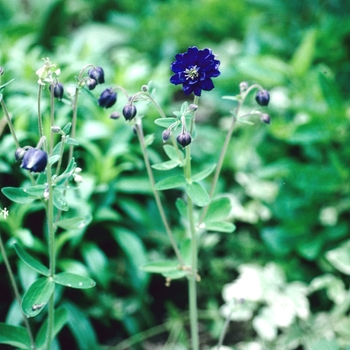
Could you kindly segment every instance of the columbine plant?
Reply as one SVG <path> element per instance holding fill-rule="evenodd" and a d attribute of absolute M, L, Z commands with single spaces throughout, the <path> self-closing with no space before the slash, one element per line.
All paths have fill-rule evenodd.
<path fill-rule="evenodd" d="M 171 280 L 187 277 L 188 282 L 191 335 L 192 349 L 199 350 L 197 299 L 197 283 L 201 280 L 197 267 L 197 259 L 200 243 L 199 239 L 205 231 L 228 232 L 234 232 L 235 225 L 227 220 L 231 207 L 230 201 L 227 197 L 216 195 L 215 191 L 225 156 L 236 122 L 251 124 L 247 119 L 250 115 L 258 115 L 263 122 L 270 123 L 270 118 L 268 114 L 255 110 L 247 114 L 241 114 L 241 108 L 246 98 L 253 89 L 257 90 L 256 101 L 261 106 L 267 106 L 269 102 L 269 93 L 258 85 L 249 86 L 246 82 L 240 84 L 240 94 L 236 96 L 223 97 L 236 102 L 236 107 L 232 113 L 232 121 L 222 148 L 217 164 L 213 164 L 199 173 L 193 173 L 192 168 L 191 146 L 196 142 L 195 131 L 195 118 L 199 105 L 199 99 L 203 91 L 210 91 L 215 87 L 212 79 L 220 76 L 220 62 L 208 47 L 202 50 L 191 46 L 186 52 L 175 56 L 175 60 L 171 65 L 172 75 L 170 82 L 176 85 L 181 85 L 185 95 L 194 95 L 193 103 L 183 103 L 180 110 L 174 112 L 174 117 L 167 117 L 155 99 L 150 84 L 142 86 L 141 91 L 129 97 L 125 89 L 119 86 L 108 88 L 102 92 L 98 102 L 101 107 L 108 108 L 112 107 L 117 99 L 117 90 L 122 91 L 128 101 L 122 111 L 125 120 L 131 124 L 137 134 L 155 199 L 164 227 L 174 251 L 177 260 L 161 261 L 152 261 L 141 267 L 143 270 L 152 273 L 161 273 L 166 279 L 166 285 L 170 285 Z M 164 143 L 164 150 L 169 159 L 159 164 L 151 164 L 148 156 L 146 144 L 142 126 L 142 117 L 137 115 L 136 103 L 141 100 L 151 102 L 157 109 L 161 118 L 155 120 L 156 124 L 164 129 L 162 133 L 162 139 Z M 185 192 L 183 197 L 177 199 L 176 207 L 186 223 L 187 239 L 180 241 L 176 239 L 165 213 L 159 192 L 175 188 L 181 189 Z M 168 177 L 156 183 L 152 169 L 169 172 Z M 202 181 L 213 174 L 209 193 L 202 185 Z M 183 171 L 183 175 L 172 175 L 175 167 L 180 167 Z M 110 117 L 117 120 L 122 114 L 118 111 L 113 111 Z"/>
<path fill-rule="evenodd" d="M 25 328 L 4 324 L 0 324 L 1 343 L 13 345 L 22 349 L 51 349 L 53 340 L 63 326 L 67 323 L 68 317 L 66 310 L 61 307 L 55 308 L 55 285 L 60 285 L 71 288 L 84 289 L 93 287 L 95 283 L 92 279 L 65 271 L 58 272 L 56 268 L 57 257 L 56 241 L 59 228 L 63 230 L 80 229 L 87 225 L 91 219 L 91 216 L 79 217 L 65 217 L 69 207 L 66 198 L 66 192 L 77 187 L 82 180 L 81 170 L 77 165 L 73 155 L 74 146 L 79 143 L 73 138 L 75 134 L 79 94 L 81 90 L 85 88 L 92 90 L 99 84 L 104 83 L 104 72 L 102 68 L 89 65 L 84 67 L 77 78 L 75 90 L 66 101 L 72 108 L 72 121 L 61 127 L 55 124 L 55 99 L 62 100 L 64 93 L 64 86 L 59 80 L 60 70 L 46 58 L 42 67 L 36 71 L 38 78 L 38 102 L 37 106 L 38 136 L 37 144 L 21 146 L 1 92 L 10 81 L 0 87 L 0 103 L 16 146 L 15 159 L 22 162 L 20 167 L 26 171 L 32 185 L 20 188 L 8 187 L 2 188 L 2 193 L 12 201 L 18 203 L 30 203 L 36 200 L 40 200 L 45 210 L 46 218 L 45 235 L 47 239 L 47 247 L 49 262 L 49 266 L 44 265 L 21 246 L 20 242 L 14 241 L 13 246 L 19 258 L 40 276 L 29 288 L 22 299 L 19 291 L 1 239 L 0 246 L 6 267 L 17 299 L 22 309 Z M 41 108 L 44 90 L 48 90 L 50 102 L 50 131 L 46 136 L 44 132 Z M 47 318 L 35 336 L 32 332 L 28 318 L 47 312 Z M 1 214 L 5 219 L 8 214 L 7 209 L 1 209 Z M 64 158 L 65 151 L 69 151 L 68 158 Z M 59 138 L 58 143 L 54 142 L 55 136 Z"/>

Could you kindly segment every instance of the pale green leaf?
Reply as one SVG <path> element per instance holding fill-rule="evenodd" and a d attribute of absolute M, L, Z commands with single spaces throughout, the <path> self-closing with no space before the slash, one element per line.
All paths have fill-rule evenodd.
<path fill-rule="evenodd" d="M 159 118 L 154 121 L 155 124 L 159 126 L 163 127 L 167 129 L 169 127 L 178 120 L 175 118 L 170 117 L 168 118 Z"/>
<path fill-rule="evenodd" d="M 5 187 L 1 189 L 2 193 L 8 198 L 14 202 L 22 204 L 25 204 L 33 202 L 36 199 L 32 196 L 31 196 L 24 191 L 23 188 L 7 187 Z"/>
<path fill-rule="evenodd" d="M 55 223 L 55 225 L 66 230 L 70 230 L 81 229 L 85 227 L 91 222 L 92 218 L 91 214 L 86 216 L 82 217 L 77 217 L 65 219 L 59 221 Z"/>
<path fill-rule="evenodd" d="M 236 227 L 235 226 L 234 224 L 229 222 L 223 221 L 216 222 L 212 221 L 208 222 L 205 222 L 205 229 L 209 231 L 214 231 L 219 232 L 230 233 L 234 231 Z"/>
<path fill-rule="evenodd" d="M 157 170 L 161 170 L 164 171 L 172 169 L 180 165 L 181 165 L 181 161 L 177 160 L 170 160 L 168 161 L 152 165 L 152 169 L 153 168 Z"/>
<path fill-rule="evenodd" d="M 174 175 L 176 176 L 172 176 L 159 181 L 160 182 L 156 183 L 155 188 L 157 190 L 165 190 L 175 188 L 186 185 L 186 180 L 184 176 L 182 175 Z"/>
<path fill-rule="evenodd" d="M 174 261 L 153 261 L 155 262 L 150 262 L 145 264 L 141 266 L 140 267 L 141 270 L 152 273 L 158 273 L 162 274 L 167 273 L 178 270 L 179 264 L 178 262 Z"/>
<path fill-rule="evenodd" d="M 212 173 L 216 167 L 216 164 L 213 164 L 211 165 L 202 171 L 192 176 L 192 180 L 195 182 L 196 182 L 200 181 L 204 179 Z"/>
<path fill-rule="evenodd" d="M 53 281 L 58 284 L 73 288 L 80 289 L 86 289 L 94 287 L 97 284 L 92 279 L 71 273 L 66 272 L 62 272 L 62 273 L 57 274 L 53 277 Z"/>
<path fill-rule="evenodd" d="M 201 206 L 201 207 L 206 205 L 210 203 L 210 198 L 207 192 L 202 185 L 196 182 L 191 182 L 193 183 L 187 183 L 186 186 L 186 192 L 187 194 L 192 200 L 196 205 Z"/>

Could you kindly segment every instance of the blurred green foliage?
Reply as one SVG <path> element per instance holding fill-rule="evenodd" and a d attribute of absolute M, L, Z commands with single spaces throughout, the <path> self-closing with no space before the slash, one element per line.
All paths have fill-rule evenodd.
<path fill-rule="evenodd" d="M 104 66 L 107 86 L 119 84 L 132 93 L 151 80 L 156 88 L 157 99 L 169 115 L 184 101 L 184 95 L 168 83 L 170 75 L 169 66 L 175 54 L 186 50 L 188 46 L 211 47 L 222 62 L 222 76 L 215 81 L 216 89 L 203 95 L 198 113 L 199 126 L 193 156 L 199 171 L 216 161 L 234 104 L 220 97 L 238 93 L 240 81 L 256 82 L 270 90 L 271 102 L 267 109 L 272 121 L 270 127 L 257 122 L 252 126 L 238 125 L 225 161 L 219 190 L 229 194 L 235 206 L 231 216 L 237 227 L 235 234 L 210 233 L 201 239 L 199 301 L 201 309 L 210 310 L 212 317 L 201 320 L 209 336 L 206 345 L 214 345 L 222 324 L 218 311 L 222 302 L 221 287 L 235 278 L 239 264 L 253 262 L 264 264 L 273 260 L 282 268 L 289 281 L 299 280 L 308 284 L 316 277 L 328 273 L 348 286 L 347 242 L 349 238 L 350 192 L 349 184 L 350 172 L 349 124 L 350 32 L 350 3 L 345 0 L 290 1 L 276 0 L 225 1 L 213 0 L 83 1 L 52 1 L 0 0 L 0 21 L 1 39 L 0 64 L 5 70 L 4 81 L 16 78 L 3 93 L 22 143 L 36 143 L 36 71 L 41 65 L 41 58 L 47 56 L 62 69 L 62 82 L 71 82 L 86 63 Z M 62 338 L 75 343 L 78 349 L 96 349 L 96 344 L 111 345 L 165 321 L 168 314 L 174 323 L 182 321 L 180 311 L 186 308 L 185 284 L 179 281 L 166 288 L 162 278 L 149 275 L 137 268 L 145 262 L 165 257 L 171 251 L 153 200 L 138 144 L 131 129 L 122 121 L 109 120 L 109 111 L 100 111 L 91 96 L 82 96 L 79 112 L 76 159 L 83 171 L 84 181 L 79 192 L 81 200 L 71 199 L 73 213 L 93 216 L 89 228 L 67 231 L 60 235 L 58 268 L 93 277 L 97 282 L 96 288 L 78 293 L 67 291 L 59 297 L 68 307 L 70 332 L 64 328 Z M 9 242 L 14 236 L 44 261 L 46 254 L 43 211 L 40 205 L 11 205 L 2 195 L 0 207 L 9 207 L 10 215 L 6 221 L 0 218 L 0 228 L 3 239 Z M 2 118 L 0 126 L 0 182 L 2 186 L 16 186 L 27 180 L 13 160 L 14 147 Z M 158 116 L 154 109 L 141 106 L 147 132 L 155 138 L 149 150 L 152 163 L 159 163 L 163 155 L 160 129 L 152 123 Z M 21 318 L 12 301 L 10 286 L 2 285 L 1 321 L 18 324 Z M 35 278 L 17 259 L 12 248 L 8 252 L 23 291 Z M 167 191 L 164 198 L 178 237 L 184 237 L 175 207 L 176 192 Z M 310 302 L 310 312 L 329 308 L 328 300 L 316 293 Z M 63 103 L 56 107 L 60 126 L 71 120 L 70 108 Z M 115 109 L 121 111 L 126 101 L 120 95 Z M 167 324 L 158 340 L 165 342 Z M 231 343 L 241 340 L 238 333 Z M 82 328 L 75 328 L 77 318 Z M 3 263 L 0 268 L 4 277 L 5 271 Z M 42 111 L 47 115 L 48 105 Z"/>

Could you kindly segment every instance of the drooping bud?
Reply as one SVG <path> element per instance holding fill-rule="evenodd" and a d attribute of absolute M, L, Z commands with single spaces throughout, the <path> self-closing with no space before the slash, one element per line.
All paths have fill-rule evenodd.
<path fill-rule="evenodd" d="M 135 105 L 132 105 L 128 104 L 126 105 L 125 105 L 122 112 L 124 117 L 125 117 L 125 120 L 131 120 L 135 117 L 137 113 L 137 109 L 136 109 Z"/>
<path fill-rule="evenodd" d="M 162 136 L 163 142 L 165 142 L 169 140 L 172 134 L 170 130 L 168 129 L 167 129 L 163 131 Z"/>
<path fill-rule="evenodd" d="M 250 85 L 246 82 L 244 81 L 239 84 L 240 91 L 241 93 L 247 90 L 249 86 Z"/>
<path fill-rule="evenodd" d="M 188 108 L 189 110 L 194 112 L 195 111 L 198 109 L 198 105 L 194 104 L 190 104 Z"/>
<path fill-rule="evenodd" d="M 179 144 L 183 147 L 184 147 L 188 146 L 191 142 L 191 135 L 187 132 L 183 132 L 179 134 L 176 139 Z"/>
<path fill-rule="evenodd" d="M 270 124 L 271 120 L 270 116 L 268 114 L 264 113 L 260 115 L 262 116 L 260 117 L 261 121 L 267 124 Z"/>
<path fill-rule="evenodd" d="M 269 102 L 270 98 L 269 92 L 266 90 L 262 90 L 258 91 L 255 98 L 257 102 L 260 106 L 267 106 Z"/>
<path fill-rule="evenodd" d="M 59 126 L 53 126 L 52 125 L 51 130 L 53 133 L 57 134 L 61 133 L 62 130 L 61 129 Z"/>
<path fill-rule="evenodd" d="M 90 78 L 87 82 L 86 84 L 88 88 L 90 91 L 94 89 L 96 87 L 97 83 L 98 82 L 94 79 L 92 79 Z"/>
<path fill-rule="evenodd" d="M 148 92 L 149 89 L 147 85 L 142 85 L 141 90 L 144 92 Z"/>
<path fill-rule="evenodd" d="M 116 102 L 117 98 L 117 93 L 111 88 L 106 88 L 101 94 L 98 101 L 99 106 L 103 107 L 104 108 L 109 108 L 113 106 Z"/>
<path fill-rule="evenodd" d="M 99 84 L 101 84 L 105 82 L 104 77 L 104 72 L 102 68 L 103 67 L 97 67 L 90 69 L 88 72 L 88 76 L 92 79 L 93 79 Z"/>
<path fill-rule="evenodd" d="M 59 99 L 60 100 L 62 99 L 64 91 L 64 88 L 62 84 L 60 83 L 53 83 L 55 84 L 51 84 L 49 88 L 51 92 L 53 88 L 53 91 L 54 97 Z"/>
<path fill-rule="evenodd" d="M 28 170 L 32 172 L 41 172 L 45 170 L 48 160 L 48 156 L 46 152 L 36 148 L 29 148 L 24 155 L 21 166 L 24 169 Z"/>
<path fill-rule="evenodd" d="M 119 119 L 121 115 L 121 113 L 117 111 L 113 112 L 110 116 L 111 119 Z"/>
<path fill-rule="evenodd" d="M 0 67 L 0 75 L 1 77 L 4 73 L 4 69 L 1 65 Z"/>

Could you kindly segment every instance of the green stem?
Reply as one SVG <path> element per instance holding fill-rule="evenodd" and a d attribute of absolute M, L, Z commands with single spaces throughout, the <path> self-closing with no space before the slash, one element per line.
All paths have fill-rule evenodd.
<path fill-rule="evenodd" d="M 15 297 L 19 305 L 20 307 L 22 303 L 21 298 L 15 279 L 14 275 L 7 257 L 6 251 L 2 241 L 1 234 L 0 237 L 0 250 L 2 254 L 5 265 L 10 278 L 10 281 L 15 294 Z M 36 347 L 33 335 L 31 331 L 30 325 L 28 319 L 24 313 L 22 311 L 23 320 L 30 340 L 31 346 L 31 348 L 35 350 L 37 348 Z"/>
<path fill-rule="evenodd" d="M 13 124 L 9 114 L 5 103 L 2 97 L 1 100 L 1 105 L 3 109 L 7 123 L 9 127 L 11 134 L 15 143 L 17 149 L 21 147 L 20 146 L 18 139 L 17 139 Z"/>
<path fill-rule="evenodd" d="M 150 181 L 153 194 L 156 201 L 157 207 L 161 217 L 164 226 L 172 246 L 174 251 L 181 266 L 185 265 L 180 252 L 175 241 L 174 236 L 170 227 L 167 220 L 161 200 L 158 192 L 155 188 L 155 182 L 152 170 L 146 149 L 143 131 L 141 123 L 141 119 L 139 124 L 135 124 L 135 128 L 139 139 L 141 150 L 143 155 L 146 168 L 148 176 Z"/>
<path fill-rule="evenodd" d="M 53 133 L 51 129 L 54 125 L 54 89 L 50 89 L 52 90 L 50 94 L 50 143 L 49 141 L 50 147 L 50 155 L 52 155 L 53 145 Z"/>
<path fill-rule="evenodd" d="M 39 138 L 42 138 L 43 136 L 43 126 L 41 112 L 41 101 L 42 89 L 42 85 L 39 84 L 38 87 L 38 103 L 37 107 L 38 111 L 38 124 Z"/>
<path fill-rule="evenodd" d="M 77 118 L 78 102 L 79 88 L 77 87 L 75 91 L 74 99 L 73 104 L 73 114 L 72 121 L 71 134 L 71 138 L 75 139 L 76 126 L 77 122 Z M 68 163 L 68 165 L 71 160 L 73 156 L 74 145 L 70 145 L 69 152 Z"/>

